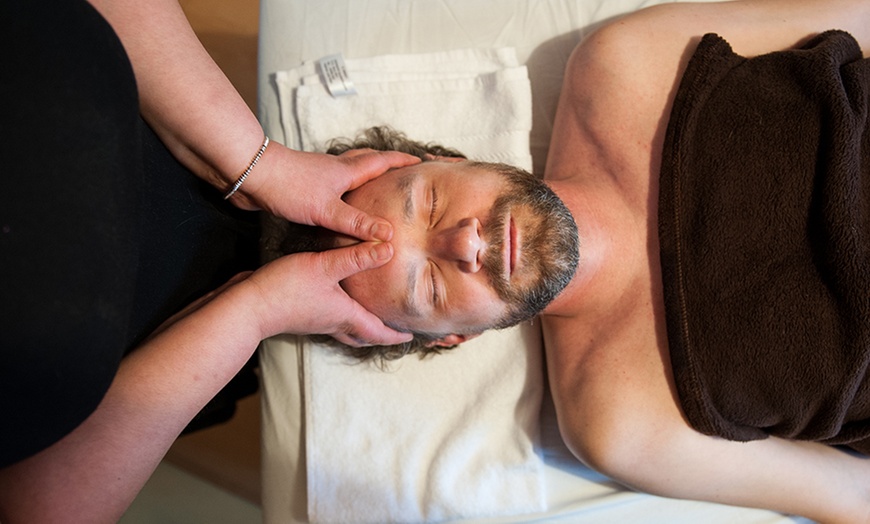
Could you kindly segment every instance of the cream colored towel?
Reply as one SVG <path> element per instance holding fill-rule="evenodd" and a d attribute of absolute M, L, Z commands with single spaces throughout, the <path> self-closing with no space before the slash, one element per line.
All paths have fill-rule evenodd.
<path fill-rule="evenodd" d="M 531 127 L 531 92 L 526 67 L 517 65 L 515 53 L 511 49 L 469 50 L 419 55 L 396 55 L 346 61 L 347 71 L 359 93 L 355 96 L 331 97 L 311 62 L 297 69 L 276 73 L 283 125 L 288 146 L 308 151 L 322 150 L 328 141 L 337 137 L 353 137 L 366 128 L 385 124 L 402 131 L 415 140 L 434 141 L 457 149 L 475 160 L 510 163 L 531 170 L 531 159 L 528 144 Z"/>
<path fill-rule="evenodd" d="M 309 517 L 313 522 L 336 523 L 434 522 L 461 518 L 521 514 L 545 509 L 541 458 L 534 451 L 539 436 L 538 417 L 541 399 L 541 347 L 538 329 L 526 326 L 488 334 L 432 359 L 405 358 L 387 372 L 365 365 L 354 366 L 327 347 L 304 347 L 308 499 Z"/>
<path fill-rule="evenodd" d="M 536 326 L 527 325 L 498 332 L 490 332 L 447 353 L 424 360 L 407 356 L 386 372 L 369 365 L 352 364 L 332 348 L 302 343 L 309 517 L 312 522 L 431 522 L 462 518 L 520 514 L 544 510 L 543 462 L 536 452 L 539 408 L 543 391 L 540 333 Z M 513 50 L 499 49 L 348 60 L 345 64 L 358 94 L 333 98 L 320 82 L 311 63 L 277 75 L 283 124 L 291 145 L 306 150 L 319 150 L 332 137 L 354 137 L 360 130 L 376 125 L 388 124 L 416 140 L 435 141 L 458 149 L 473 159 L 506 162 L 530 169 L 528 137 L 531 126 L 531 97 L 526 68 L 517 66 Z"/>

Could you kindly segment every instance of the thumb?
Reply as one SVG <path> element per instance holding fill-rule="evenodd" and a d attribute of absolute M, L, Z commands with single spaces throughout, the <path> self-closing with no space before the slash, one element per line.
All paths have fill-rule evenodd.
<path fill-rule="evenodd" d="M 332 280 L 339 281 L 357 273 L 378 267 L 388 262 L 393 257 L 393 248 L 391 244 L 379 242 L 364 242 L 345 247 L 329 250 L 317 254 L 320 258 L 325 274 Z"/>

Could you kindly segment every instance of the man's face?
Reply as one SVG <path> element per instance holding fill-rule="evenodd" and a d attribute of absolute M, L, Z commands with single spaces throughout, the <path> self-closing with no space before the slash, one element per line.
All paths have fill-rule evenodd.
<path fill-rule="evenodd" d="M 403 330 L 433 334 L 475 334 L 499 324 L 523 294 L 541 281 L 542 273 L 538 259 L 547 249 L 536 237 L 547 225 L 540 216 L 542 212 L 526 202 L 514 201 L 517 191 L 503 174 L 470 163 L 437 160 L 390 171 L 347 194 L 345 200 L 355 207 L 389 220 L 394 228 L 394 257 L 384 266 L 354 275 L 341 282 L 348 294 L 393 327 Z M 351 239 L 338 239 L 339 244 L 353 243 Z"/>

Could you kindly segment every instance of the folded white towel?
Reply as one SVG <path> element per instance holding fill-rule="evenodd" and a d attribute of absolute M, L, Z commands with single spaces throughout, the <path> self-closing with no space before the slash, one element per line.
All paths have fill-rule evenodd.
<path fill-rule="evenodd" d="M 540 334 L 536 326 L 526 325 L 499 332 L 490 332 L 447 353 L 423 360 L 411 356 L 397 362 L 386 372 L 369 365 L 352 365 L 332 348 L 305 342 L 303 367 L 309 519 L 314 522 L 431 522 L 451 519 L 525 513 L 544 510 L 543 463 L 535 448 L 538 438 L 538 416 L 543 389 Z M 526 70 L 518 65 L 513 50 L 465 50 L 425 55 L 393 55 L 345 62 L 358 94 L 333 98 L 320 83 L 311 64 L 276 75 L 285 133 L 293 146 L 310 151 L 319 149 L 332 137 L 351 137 L 373 125 L 388 124 L 416 140 L 433 141 L 458 149 L 471 158 L 531 167 L 528 138 L 531 127 L 531 96 Z"/>
<path fill-rule="evenodd" d="M 531 108 L 531 97 L 527 72 L 523 66 L 471 77 L 443 79 L 355 83 L 359 96 L 332 98 L 322 85 L 301 85 L 296 92 L 296 112 L 300 127 L 302 145 L 305 150 L 321 150 L 328 141 L 349 132 L 355 134 L 372 125 L 388 124 L 412 137 L 455 147 L 476 160 L 508 163 L 531 169 L 531 156 L 528 148 Z"/>
<path fill-rule="evenodd" d="M 538 420 L 541 398 L 541 344 L 538 330 L 528 325 L 488 334 L 432 359 L 405 358 L 387 372 L 365 365 L 354 366 L 329 347 L 304 346 L 306 450 L 309 518 L 312 522 L 339 523 L 435 522 L 463 518 L 521 514 L 545 509 L 542 461 L 534 449 L 539 437 Z"/>
<path fill-rule="evenodd" d="M 511 49 L 469 50 L 419 55 L 393 55 L 373 58 L 368 65 L 364 59 L 347 60 L 346 68 L 358 92 L 356 96 L 332 97 L 316 75 L 314 65 L 309 62 L 298 69 L 276 73 L 283 127 L 288 146 L 308 151 L 322 150 L 329 140 L 339 137 L 352 137 L 368 127 L 387 124 L 416 140 L 432 141 L 453 147 L 476 160 L 508 163 L 531 170 L 531 159 L 528 142 L 531 125 L 531 92 L 526 67 L 516 65 L 516 56 Z"/>

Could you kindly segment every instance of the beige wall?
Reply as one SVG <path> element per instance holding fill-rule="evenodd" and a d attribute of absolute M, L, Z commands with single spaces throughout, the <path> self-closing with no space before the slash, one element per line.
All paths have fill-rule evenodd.
<path fill-rule="evenodd" d="M 249 104 L 254 111 L 256 102 L 258 14 L 259 6 L 258 0 L 180 0 L 181 5 L 202 43 Z"/>

